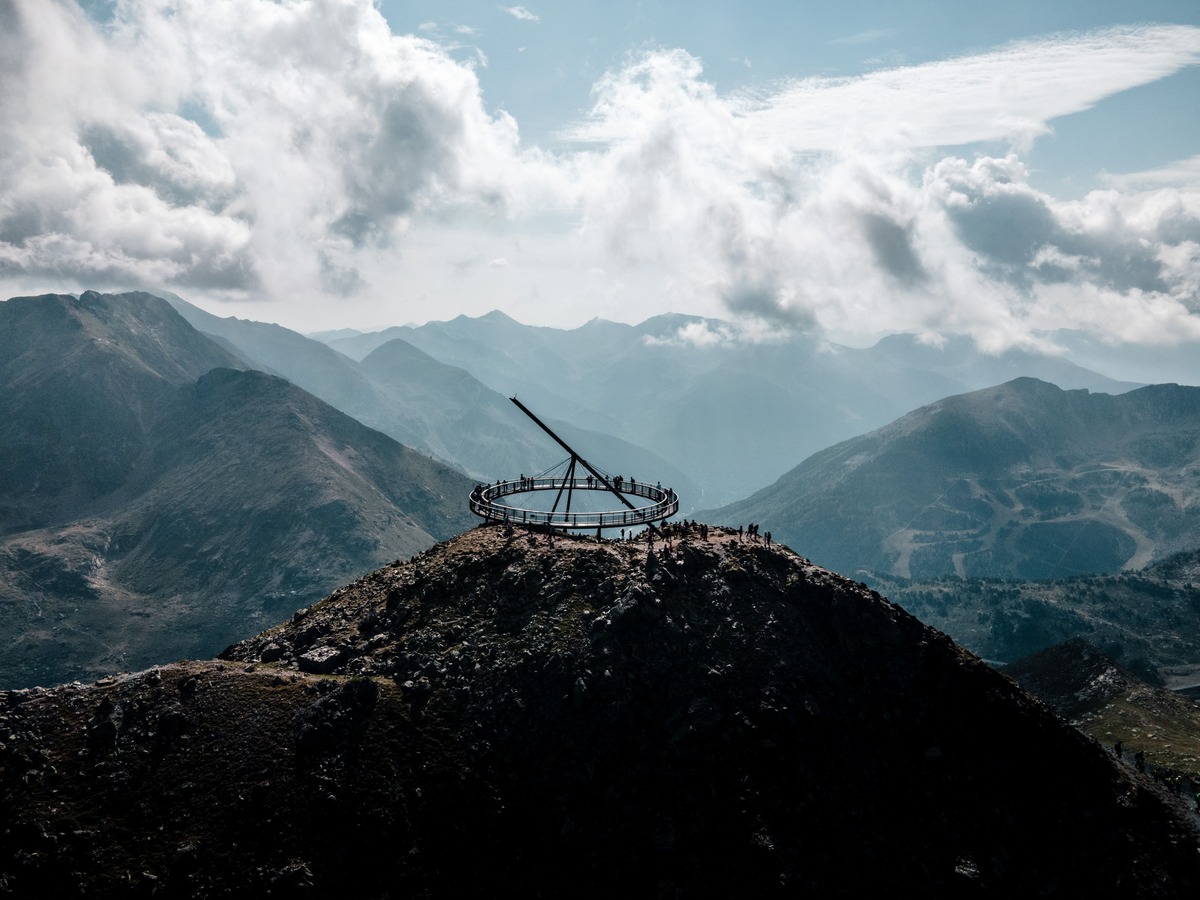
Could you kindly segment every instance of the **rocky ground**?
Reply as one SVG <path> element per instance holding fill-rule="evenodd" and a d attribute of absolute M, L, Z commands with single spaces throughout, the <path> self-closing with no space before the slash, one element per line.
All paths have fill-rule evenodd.
<path fill-rule="evenodd" d="M 343 896 L 351 883 L 362 897 L 479 895 L 716 897 L 859 896 L 885 882 L 893 891 L 932 897 L 1076 896 L 1088 892 L 1146 897 L 1191 897 L 1200 885 L 1197 835 L 1158 785 L 1135 774 L 1004 677 L 870 590 L 811 564 L 790 550 L 723 530 L 672 529 L 668 540 L 620 542 L 529 534 L 488 525 L 364 577 L 212 661 L 182 663 L 78 686 L 0 693 L 0 896 Z"/>
<path fill-rule="evenodd" d="M 1200 708 L 1192 699 L 1175 691 L 1149 684 L 1082 639 L 1074 639 L 1006 666 L 1003 671 L 1055 709 L 1067 721 L 1111 751 L 1125 765 L 1170 788 L 1194 819 L 1200 804 L 1195 801 L 1200 787 Z"/>

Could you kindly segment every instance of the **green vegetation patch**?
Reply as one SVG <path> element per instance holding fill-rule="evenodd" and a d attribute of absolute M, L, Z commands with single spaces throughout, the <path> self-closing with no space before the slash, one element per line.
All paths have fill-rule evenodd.
<path fill-rule="evenodd" d="M 1084 509 L 1084 500 L 1078 493 L 1064 490 L 1054 485 L 1045 483 L 1030 483 L 1018 487 L 1013 490 L 1014 495 L 1021 501 L 1027 512 L 1031 512 L 1035 517 L 1045 519 L 1079 513 Z"/>
<path fill-rule="evenodd" d="M 1039 522 L 1032 524 L 1017 536 L 1017 548 L 1024 557 L 1018 566 L 1020 577 L 1032 580 L 1080 575 L 1102 572 L 1114 573 L 1120 570 L 1137 548 L 1131 536 L 1113 526 L 1096 521 Z"/>

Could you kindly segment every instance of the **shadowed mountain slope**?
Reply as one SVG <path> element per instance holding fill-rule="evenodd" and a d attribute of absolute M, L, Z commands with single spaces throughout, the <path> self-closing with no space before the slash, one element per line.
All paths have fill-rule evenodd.
<path fill-rule="evenodd" d="M 781 548 L 754 544 L 717 529 L 674 545 L 557 539 L 482 527 L 348 585 L 287 623 L 227 650 L 221 662 L 181 664 L 83 686 L 0 695 L 4 831 L 0 835 L 0 886 L 22 897 L 155 893 L 159 896 L 243 896 L 269 892 L 339 897 L 352 876 L 358 896 L 626 896 L 754 897 L 807 895 L 859 897 L 885 883 L 895 893 L 932 897 L 1095 896 L 1186 897 L 1200 887 L 1196 834 L 1168 798 L 1113 763 L 1106 753 L 1003 677 L 882 598 Z"/>
<path fill-rule="evenodd" d="M 171 401 L 176 386 L 192 382 L 215 366 L 238 367 L 242 363 L 198 333 L 166 304 L 149 294 L 103 295 L 87 291 L 79 297 L 56 295 L 13 298 L 0 304 L 0 447 L 4 463 L 0 468 L 0 534 L 44 525 L 58 515 L 77 511 L 80 505 L 112 490 L 125 481 L 147 444 L 154 421 Z"/>
<path fill-rule="evenodd" d="M 183 321 L 165 302 L 148 295 L 88 295 L 19 299 L 0 304 L 7 350 L 0 404 L 14 413 L 0 427 L 0 457 L 22 461 L 5 472 L 4 504 L 7 532 L 0 544 L 0 628 L 6 639 L 0 662 L 0 686 L 43 684 L 215 651 L 382 562 L 411 554 L 473 523 L 465 505 L 470 479 L 360 424 L 279 377 L 218 367 L 237 361 Z"/>
<path fill-rule="evenodd" d="M 947 575 L 1037 579 L 1140 568 L 1157 557 L 1200 545 L 1200 388 L 1158 384 L 1115 396 L 1063 390 L 1035 379 L 1021 378 L 999 386 L 945 399 L 915 411 L 878 430 L 816 453 L 774 484 L 743 501 L 703 515 L 721 522 L 756 522 L 825 565 L 843 572 L 870 570 L 922 580 Z"/>
<path fill-rule="evenodd" d="M 1156 577 L 1188 584 L 1200 584 L 1200 549 L 1193 549 L 1175 554 L 1153 563 L 1147 570 L 1147 574 L 1151 574 Z"/>
<path fill-rule="evenodd" d="M 412 435 L 412 444 L 428 449 L 440 458 L 453 459 L 466 471 L 488 481 L 544 471 L 564 459 L 566 453 L 527 418 L 506 397 L 490 389 L 462 368 L 446 365 L 403 340 L 395 339 L 380 346 L 360 363 L 361 371 L 390 399 L 388 404 L 363 413 L 363 420 L 393 436 Z M 637 445 L 606 434 L 578 427 L 548 414 L 540 417 L 589 461 L 614 473 L 638 473 L 639 477 L 672 485 L 682 496 L 698 496 L 697 486 L 676 465 Z"/>
<path fill-rule="evenodd" d="M 310 596 L 315 585 L 350 576 L 364 562 L 410 555 L 430 544 L 430 534 L 451 535 L 475 520 L 466 513 L 462 491 L 471 489 L 467 478 L 365 426 L 282 379 L 262 373 L 215 370 L 181 391 L 170 416 L 162 421 L 145 470 L 120 493 L 113 539 L 129 546 L 120 568 L 139 590 L 195 591 L 203 584 L 224 590 L 225 580 L 243 582 L 233 593 Z M 174 560 L 163 572 L 158 560 Z M 331 564 L 336 571 L 317 574 Z"/>
<path fill-rule="evenodd" d="M 164 293 L 164 299 L 199 332 L 232 348 L 248 366 L 281 376 L 347 414 L 373 427 L 379 426 L 363 417 L 364 412 L 373 410 L 386 401 L 354 361 L 324 345 L 278 325 L 209 314 L 174 294 Z M 426 449 L 402 438 L 395 438 L 417 449 Z"/>

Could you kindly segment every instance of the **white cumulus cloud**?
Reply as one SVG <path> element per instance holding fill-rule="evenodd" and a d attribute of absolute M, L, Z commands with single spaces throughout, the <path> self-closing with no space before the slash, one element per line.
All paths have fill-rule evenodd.
<path fill-rule="evenodd" d="M 279 310 L 363 304 L 373 322 L 437 317 L 448 307 L 477 314 L 499 305 L 528 320 L 642 317 L 669 310 L 743 319 L 742 334 L 773 327 L 849 332 L 967 332 L 989 347 L 1044 343 L 1058 329 L 1083 329 L 1103 338 L 1162 342 L 1200 336 L 1200 156 L 1154 172 L 1106 176 L 1104 189 L 1067 201 L 1035 189 L 1025 168 L 1029 148 L 1057 119 L 1200 62 L 1200 28 L 1149 25 L 1030 40 L 974 55 L 839 79 L 803 78 L 752 92 L 721 93 L 688 51 L 670 48 L 635 54 L 596 83 L 589 112 L 564 128 L 555 151 L 525 146 L 512 116 L 488 108 L 476 68 L 430 37 L 393 34 L 373 0 L 120 0 L 112 22 L 97 25 L 68 0 L 9 0 L 0 4 L 0 283 L 9 293 L 161 285 L 193 298 L 273 302 Z M 729 336 L 699 328 L 685 338 L 698 344 Z M 525 7 L 499 7 L 519 19 L 538 21 Z"/>
<path fill-rule="evenodd" d="M 1086 108 L 1112 93 L 1162 77 L 1200 59 L 1200 28 L 1127 28 L 1020 44 L 978 56 L 833 81 L 817 79 L 786 85 L 772 94 L 721 96 L 703 76 L 699 60 L 680 50 L 657 51 L 636 58 L 598 83 L 592 112 L 564 136 L 595 147 L 583 188 L 586 226 L 630 265 L 667 267 L 690 276 L 692 292 L 714 292 L 732 311 L 806 329 L 966 331 L 990 346 L 1040 342 L 1046 330 L 1079 327 L 1101 333 L 1167 341 L 1198 337 L 1195 243 L 1200 236 L 1200 179 L 1099 192 L 1065 203 L 1032 188 L 1019 154 L 1059 116 Z M 1004 156 L 967 158 L 951 148 L 981 141 L 1008 143 Z"/>
<path fill-rule="evenodd" d="M 393 35 L 372 3 L 347 0 L 264 2 L 260 0 L 130 0 L 119 5 L 113 23 L 103 31 L 62 0 L 15 0 L 3 36 L 4 119 L 21 125 L 7 130 L 0 157 L 6 185 L 0 198 L 0 256 L 7 271 L 43 272 L 89 284 L 108 277 L 216 290 L 312 293 L 335 268 L 339 293 L 357 280 L 351 275 L 360 249 L 393 246 L 416 215 L 465 204 L 500 211 L 507 201 L 518 136 L 514 120 L 485 111 L 475 73 L 423 38 Z"/>

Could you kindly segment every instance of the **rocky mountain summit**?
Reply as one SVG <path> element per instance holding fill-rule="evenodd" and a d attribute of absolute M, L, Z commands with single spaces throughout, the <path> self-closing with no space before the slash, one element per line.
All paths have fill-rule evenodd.
<path fill-rule="evenodd" d="M 865 587 L 820 568 L 789 550 L 721 529 L 671 528 L 667 540 L 609 541 L 541 535 L 482 526 L 354 582 L 214 661 L 182 663 L 84 685 L 0 693 L 0 896 L 343 896 L 352 884 L 357 896 L 727 897 L 858 896 L 883 884 L 903 895 L 960 897 L 1061 896 L 1191 897 L 1200 885 L 1197 833 L 1166 791 L 1132 773 L 1004 676 Z"/>

